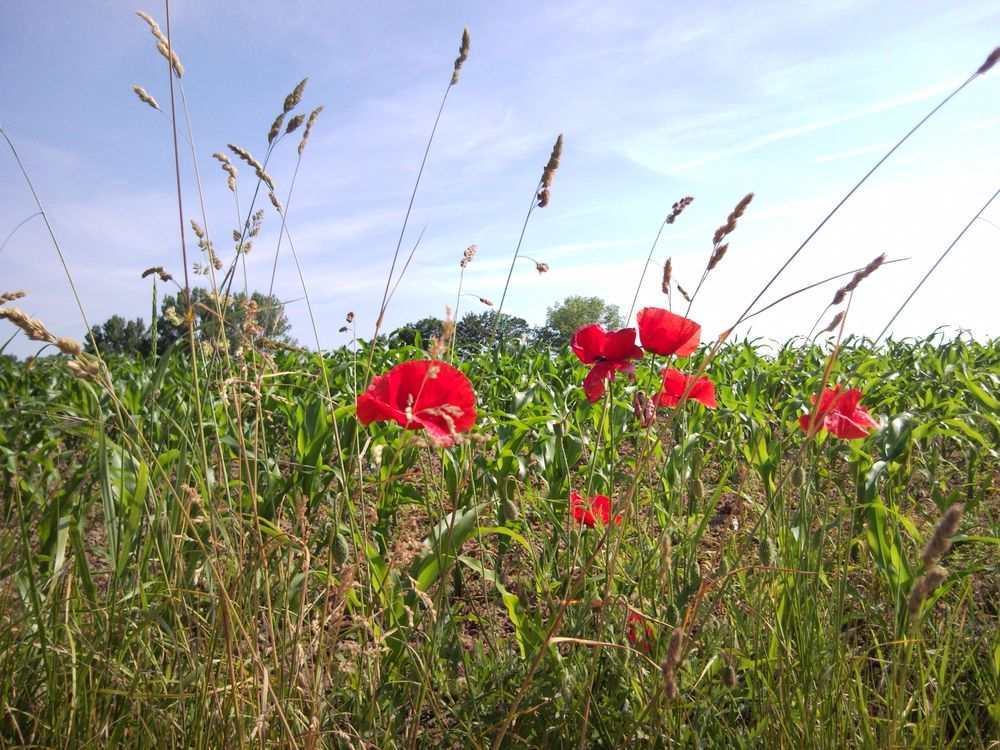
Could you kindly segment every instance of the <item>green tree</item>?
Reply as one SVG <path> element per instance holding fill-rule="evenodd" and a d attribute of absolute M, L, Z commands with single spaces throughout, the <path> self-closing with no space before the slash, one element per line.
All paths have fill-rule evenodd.
<path fill-rule="evenodd" d="M 150 335 L 142 318 L 129 321 L 119 315 L 114 315 L 102 324 L 92 326 L 90 333 L 86 338 L 86 351 L 94 353 L 94 343 L 102 355 L 115 354 L 147 356 L 151 348 Z"/>
<path fill-rule="evenodd" d="M 539 343 L 558 346 L 568 343 L 575 331 L 586 324 L 599 323 L 609 330 L 621 328 L 623 323 L 618 306 L 605 303 L 601 298 L 575 295 L 566 298 L 561 302 L 547 309 L 545 326 L 537 331 L 536 339 Z"/>
<path fill-rule="evenodd" d="M 503 313 L 499 314 L 495 311 L 486 311 L 481 313 L 466 313 L 456 326 L 456 347 L 463 354 L 475 351 L 482 347 L 492 345 L 495 331 L 496 341 L 503 343 L 515 340 L 527 340 L 531 338 L 532 328 L 524 319 Z"/>
<path fill-rule="evenodd" d="M 443 332 L 443 321 L 435 317 L 426 317 L 416 322 L 408 324 L 397 329 L 390 335 L 398 344 L 407 345 L 414 345 L 418 334 L 424 347 L 428 344 L 431 338 L 440 337 Z"/>
<path fill-rule="evenodd" d="M 192 288 L 190 297 L 195 319 L 198 340 L 213 343 L 223 341 L 223 336 L 233 352 L 248 341 L 262 335 L 274 340 L 291 343 L 295 340 L 289 335 L 291 326 L 284 309 L 284 304 L 276 297 L 254 292 L 249 297 L 243 292 L 220 297 L 202 288 Z M 167 296 L 163 299 L 157 323 L 158 335 L 158 350 L 162 352 L 185 333 L 184 317 L 187 310 L 184 293 L 174 296 Z"/>

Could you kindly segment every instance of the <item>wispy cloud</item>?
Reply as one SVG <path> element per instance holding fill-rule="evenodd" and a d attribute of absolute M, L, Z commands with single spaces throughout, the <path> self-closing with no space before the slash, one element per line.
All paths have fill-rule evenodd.
<path fill-rule="evenodd" d="M 672 173 L 681 172 L 717 160 L 746 153 L 780 141 L 852 121 L 877 113 L 936 97 L 953 90 L 962 81 L 955 81 L 944 85 L 926 88 L 903 96 L 890 98 L 843 115 L 827 118 L 753 138 L 736 145 L 707 154 L 673 166 L 666 171 Z"/>
<path fill-rule="evenodd" d="M 838 160 L 876 152 L 885 152 L 892 147 L 893 143 L 884 143 L 871 146 L 863 147 L 841 151 L 817 157 L 811 160 L 810 163 L 814 164 Z"/>

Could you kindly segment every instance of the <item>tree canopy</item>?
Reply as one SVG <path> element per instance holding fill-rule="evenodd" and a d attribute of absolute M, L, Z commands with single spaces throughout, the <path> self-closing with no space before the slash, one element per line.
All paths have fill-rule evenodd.
<path fill-rule="evenodd" d="M 290 342 L 290 325 L 281 300 L 255 291 L 249 296 L 243 292 L 220 297 L 202 288 L 192 288 L 190 299 L 195 321 L 198 340 L 214 344 L 226 341 L 231 351 L 235 351 L 248 341 L 263 336 L 277 341 Z M 162 352 L 184 335 L 186 328 L 184 321 L 187 309 L 184 294 L 164 296 L 154 327 L 147 327 L 142 317 L 127 322 L 121 315 L 114 315 L 102 324 L 93 326 L 87 339 L 87 350 L 93 352 L 95 341 L 102 354 L 124 354 L 149 356 L 155 334 L 157 352 Z"/>
<path fill-rule="evenodd" d="M 573 295 L 567 297 L 561 302 L 547 309 L 545 326 L 539 331 L 538 340 L 549 345 L 560 345 L 568 342 L 577 329 L 585 325 L 593 323 L 599 323 L 609 330 L 622 328 L 623 322 L 617 305 L 607 304 L 599 296 L 588 297 Z"/>

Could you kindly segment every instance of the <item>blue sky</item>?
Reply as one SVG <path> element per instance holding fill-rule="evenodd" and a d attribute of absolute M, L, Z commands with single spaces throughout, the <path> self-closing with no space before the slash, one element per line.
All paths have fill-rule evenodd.
<path fill-rule="evenodd" d="M 404 251 L 423 238 L 386 316 L 387 329 L 454 306 L 462 250 L 475 242 L 480 251 L 466 273 L 465 290 L 498 301 L 527 207 L 557 134 L 564 133 L 565 147 L 548 206 L 533 213 L 521 252 L 552 266 L 542 277 L 528 261 L 518 264 L 504 310 L 542 324 L 547 308 L 570 294 L 597 295 L 627 311 L 653 238 L 674 201 L 691 194 L 696 201 L 662 237 L 654 258 L 672 257 L 677 279 L 693 288 L 710 253 L 713 233 L 744 193 L 755 192 L 754 200 L 690 313 L 712 337 L 728 327 L 790 252 L 891 145 L 978 66 L 1000 41 L 1000 8 L 993 0 L 941 2 L 746 2 L 374 3 L 175 0 L 171 5 L 173 41 L 181 62 L 210 230 L 221 258 L 229 262 L 237 209 L 212 153 L 232 142 L 263 158 L 268 127 L 299 78 L 310 77 L 301 109 L 326 106 L 312 133 L 289 204 L 288 228 L 304 270 L 322 347 L 348 342 L 338 331 L 348 310 L 356 312 L 359 337 L 370 336 L 412 185 L 465 26 L 472 36 L 471 54 L 447 103 L 404 241 Z M 115 314 L 149 317 L 150 287 L 141 270 L 159 264 L 181 278 L 172 145 L 168 120 L 136 99 L 131 86 L 141 85 L 168 109 L 166 67 L 136 9 L 146 10 L 165 27 L 164 6 L 118 2 L 6 0 L 0 8 L 0 124 L 15 143 L 52 223 L 91 324 Z M 1000 185 L 1000 66 L 967 87 L 887 162 L 803 252 L 765 300 L 866 262 L 880 253 L 911 260 L 884 268 L 862 285 L 852 304 L 846 331 L 875 336 L 931 264 Z M 1000 253 L 1000 201 L 973 226 L 892 328 L 895 335 L 927 334 L 941 325 L 964 327 L 980 337 L 1000 336 L 1000 314 L 994 300 Z M 60 335 L 83 336 L 84 324 L 43 223 L 36 216 L 15 232 L 0 253 L 0 291 L 25 289 L 20 305 Z M 756 318 L 737 333 L 783 340 L 808 331 L 837 288 L 830 284 Z M 0 154 L 0 237 L 37 211 L 9 151 Z M 301 343 L 314 342 L 297 274 L 283 242 L 276 285 Z M 247 283 L 258 290 L 268 287 L 280 223 L 268 204 L 263 232 L 246 262 Z M 295 163 L 297 134 L 280 143 L 267 168 L 285 201 Z M 192 159 L 185 145 L 181 165 L 185 215 L 200 216 Z M 651 269 L 640 295 L 640 305 L 663 305 L 658 269 Z M 251 170 L 238 164 L 244 213 L 253 187 Z M 9 350 L 26 355 L 38 347 L 20 339 Z M 487 309 L 467 296 L 461 312 Z M 190 260 L 200 259 L 188 230 Z"/>

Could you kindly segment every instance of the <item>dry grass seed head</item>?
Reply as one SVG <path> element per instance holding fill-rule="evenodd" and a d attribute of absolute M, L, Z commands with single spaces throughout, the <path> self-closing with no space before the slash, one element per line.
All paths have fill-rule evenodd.
<path fill-rule="evenodd" d="M 867 264 L 862 270 L 857 272 L 848 284 L 843 288 L 845 292 L 852 292 L 857 288 L 861 281 L 869 276 L 882 265 L 886 258 L 886 254 L 883 253 Z"/>
<path fill-rule="evenodd" d="M 271 192 L 274 192 L 275 188 L 275 184 L 273 180 L 270 175 L 263 171 L 263 169 L 258 169 L 256 172 L 256 176 L 268 187 Z"/>
<path fill-rule="evenodd" d="M 305 119 L 305 114 L 300 114 L 290 119 L 286 127 L 285 132 L 286 135 L 294 132 L 297 128 L 301 126 Z"/>
<path fill-rule="evenodd" d="M 671 212 L 668 216 L 665 221 L 668 224 L 673 224 L 686 207 L 692 203 L 694 199 L 693 196 L 686 196 L 673 204 Z"/>
<path fill-rule="evenodd" d="M 82 354 L 82 347 L 80 343 L 74 339 L 67 337 L 58 337 L 54 343 L 61 353 L 73 356 L 78 356 Z"/>
<path fill-rule="evenodd" d="M 839 311 L 834 317 L 831 321 L 820 333 L 827 333 L 833 331 L 840 324 L 844 317 L 845 313 L 843 311 Z"/>
<path fill-rule="evenodd" d="M 674 666 L 681 664 L 681 654 L 684 638 L 684 634 L 682 628 L 678 627 L 672 631 L 668 641 L 666 658 Z"/>
<path fill-rule="evenodd" d="M 456 85 L 459 79 L 459 72 L 463 64 L 467 60 L 470 47 L 471 38 L 467 27 L 463 31 L 462 39 L 458 56 L 455 61 L 450 85 Z"/>
<path fill-rule="evenodd" d="M 432 358 L 436 360 L 442 358 L 448 349 L 448 343 L 454 334 L 455 330 L 455 323 L 453 319 L 450 307 L 446 305 L 446 316 L 442 323 L 442 334 L 438 337 L 432 338 L 430 343 L 429 352 Z M 436 377 L 436 371 L 433 366 L 428 372 L 428 377 Z M 454 428 L 450 431 L 454 433 Z"/>
<path fill-rule="evenodd" d="M 77 358 L 68 362 L 67 366 L 71 374 L 76 378 L 98 382 L 100 378 L 100 364 L 99 360 L 93 359 L 85 359 L 79 355 Z"/>
<path fill-rule="evenodd" d="M 157 43 L 157 49 L 163 57 L 169 61 L 173 71 L 178 79 L 182 78 L 184 73 L 184 69 L 175 51 L 171 49 L 166 40 Z"/>
<path fill-rule="evenodd" d="M 708 270 L 713 270 L 723 258 L 728 249 L 728 243 L 726 243 L 716 247 L 713 251 L 708 266 Z"/>
<path fill-rule="evenodd" d="M 22 298 L 26 296 L 26 291 L 14 291 L 12 292 L 7 292 L 0 294 L 0 306 L 7 302 Z"/>
<path fill-rule="evenodd" d="M 907 606 L 909 613 L 912 617 L 917 615 L 921 607 L 928 597 L 947 577 L 947 571 L 941 567 L 935 566 L 914 581 L 908 599 Z"/>
<path fill-rule="evenodd" d="M 18 307 L 0 307 L 0 319 L 7 319 L 27 335 L 30 340 L 55 344 L 57 338 L 50 332 L 40 320 L 32 317 Z"/>
<path fill-rule="evenodd" d="M 233 153 L 245 162 L 257 172 L 263 172 L 263 167 L 248 151 L 234 144 L 229 143 L 227 146 Z"/>
<path fill-rule="evenodd" d="M 286 114 L 282 111 L 275 119 L 267 135 L 267 140 L 269 144 L 273 142 L 276 137 L 280 134 L 282 125 Z"/>
<path fill-rule="evenodd" d="M 989 54 L 989 55 L 977 71 L 977 75 L 985 74 L 988 71 L 1000 60 L 1000 45 Z"/>
<path fill-rule="evenodd" d="M 144 11 L 137 11 L 134 13 L 149 24 L 152 35 L 161 43 L 166 44 L 167 40 L 157 23 L 149 14 Z"/>
<path fill-rule="evenodd" d="M 669 295 L 670 289 L 670 284 L 672 273 L 672 258 L 668 258 L 664 264 L 661 285 L 661 290 L 663 294 Z"/>
<path fill-rule="evenodd" d="M 166 272 L 164 268 L 160 266 L 152 267 L 147 269 L 142 273 L 141 278 L 146 278 L 151 275 L 155 274 L 158 275 L 161 281 L 166 282 L 170 281 L 173 279 L 172 275 Z"/>
<path fill-rule="evenodd" d="M 282 116 L 296 107 L 301 101 L 304 89 L 308 81 L 308 77 L 302 79 L 288 96 L 284 100 Z"/>
<path fill-rule="evenodd" d="M 943 556 L 951 546 L 951 538 L 956 533 L 964 511 L 964 505 L 960 503 L 955 503 L 948 508 L 937 524 L 930 540 L 921 555 L 921 559 L 926 568 L 932 568 Z"/>
<path fill-rule="evenodd" d="M 718 228 L 713 238 L 713 245 L 719 245 L 724 237 L 735 230 L 737 221 L 744 213 L 746 209 L 754 197 L 754 193 L 748 193 L 737 205 L 727 218 L 726 224 Z"/>
<path fill-rule="evenodd" d="M 324 108 L 323 106 L 319 106 L 311 112 L 307 121 L 305 129 L 297 150 L 299 156 L 301 156 L 303 152 L 311 132 L 311 130 L 317 118 Z"/>
<path fill-rule="evenodd" d="M 156 110 L 160 110 L 160 106 L 152 96 L 142 87 L 138 85 L 133 85 L 133 90 L 140 100 Z"/>
<path fill-rule="evenodd" d="M 559 166 L 563 144 L 563 135 L 559 134 L 555 143 L 548 162 L 544 168 L 541 182 L 543 187 L 547 188 L 551 186 L 553 176 Z"/>

